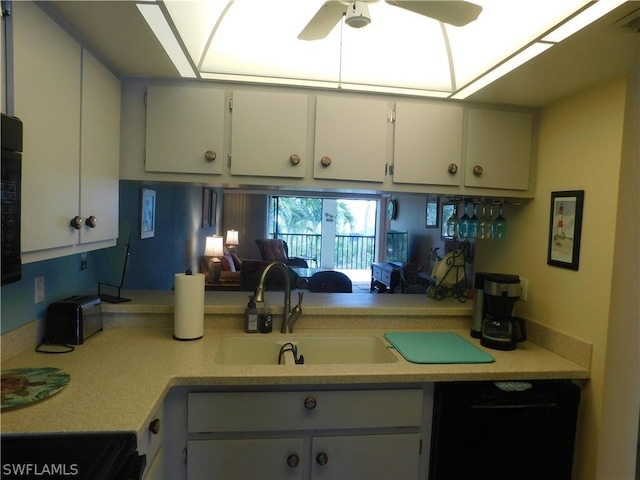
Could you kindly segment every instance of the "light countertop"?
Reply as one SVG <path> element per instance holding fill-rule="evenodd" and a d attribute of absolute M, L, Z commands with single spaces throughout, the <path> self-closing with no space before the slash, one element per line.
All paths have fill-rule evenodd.
<path fill-rule="evenodd" d="M 3 363 L 2 368 L 23 367 L 57 367 L 71 375 L 71 381 L 63 390 L 46 400 L 15 410 L 3 411 L 1 417 L 1 433 L 92 431 L 138 431 L 146 425 L 170 388 L 176 386 L 244 387 L 265 386 L 312 389 L 333 385 L 400 384 L 445 381 L 553 379 L 588 379 L 590 374 L 589 368 L 529 341 L 519 344 L 515 351 L 505 352 L 485 349 L 469 335 L 471 303 L 426 301 L 422 295 L 385 295 L 305 294 L 304 312 L 294 334 L 316 335 L 333 334 L 343 335 L 366 334 L 382 338 L 385 332 L 403 330 L 431 330 L 455 332 L 494 356 L 496 361 L 488 364 L 464 364 L 424 365 L 407 362 L 395 351 L 398 361 L 390 364 L 231 366 L 213 362 L 222 336 L 243 334 L 241 326 L 246 292 L 207 292 L 205 314 L 205 331 L 202 339 L 191 341 L 174 341 L 171 325 L 174 298 L 170 292 L 126 292 L 134 301 L 116 305 L 105 305 L 105 330 L 88 339 L 70 354 L 48 355 L 28 350 Z M 282 294 L 274 296 L 272 305 L 277 308 Z M 279 322 L 274 321 L 274 332 L 268 335 L 276 336 Z"/>

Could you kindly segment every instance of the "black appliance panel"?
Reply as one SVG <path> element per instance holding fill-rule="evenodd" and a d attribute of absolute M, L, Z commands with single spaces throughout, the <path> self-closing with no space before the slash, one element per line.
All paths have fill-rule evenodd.
<path fill-rule="evenodd" d="M 11 479 L 72 478 L 78 480 L 140 480 L 146 464 L 146 457 L 138 455 L 136 437 L 134 433 L 96 433 L 74 434 L 45 434 L 12 436 L 6 435 L 1 437 L 2 459 L 2 478 Z"/>
<path fill-rule="evenodd" d="M 7 116 L 3 114 L 1 120 L 1 140 L 2 144 L 1 171 L 1 239 L 0 258 L 2 278 L 0 283 L 3 285 L 15 282 L 21 279 L 22 272 L 21 261 L 21 240 L 20 236 L 21 222 L 21 178 L 22 122 L 16 118 Z"/>
<path fill-rule="evenodd" d="M 479 480 L 540 480 L 571 480 L 577 416 L 580 394 L 580 388 L 568 381 L 530 382 L 534 386 L 528 391 L 502 391 L 491 382 L 467 382 L 435 385 L 434 414 L 429 479 L 434 480 L 471 478 Z"/>

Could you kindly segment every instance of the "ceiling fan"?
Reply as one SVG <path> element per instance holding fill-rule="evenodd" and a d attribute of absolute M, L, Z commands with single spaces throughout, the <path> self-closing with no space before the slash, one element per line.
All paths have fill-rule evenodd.
<path fill-rule="evenodd" d="M 339 0 L 329 0 L 324 3 L 298 36 L 299 40 L 318 40 L 326 37 L 344 15 L 346 24 L 352 27 L 359 28 L 366 26 L 372 21 L 366 4 L 378 2 L 378 0 L 347 1 Z M 390 5 L 405 9 L 415 13 L 429 17 L 441 22 L 457 26 L 462 26 L 476 20 L 482 10 L 481 6 L 467 1 L 459 0 L 384 0 Z"/>

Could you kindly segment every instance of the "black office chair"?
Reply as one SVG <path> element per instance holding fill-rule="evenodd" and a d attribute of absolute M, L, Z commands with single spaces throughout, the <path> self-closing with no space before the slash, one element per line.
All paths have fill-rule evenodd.
<path fill-rule="evenodd" d="M 342 272 L 332 271 L 322 271 L 314 274 L 309 278 L 308 285 L 308 290 L 312 292 L 346 293 L 352 293 L 352 282 L 350 278 Z"/>

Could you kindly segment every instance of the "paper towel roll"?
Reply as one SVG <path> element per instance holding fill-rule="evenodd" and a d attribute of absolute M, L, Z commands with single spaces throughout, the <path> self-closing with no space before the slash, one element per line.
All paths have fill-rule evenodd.
<path fill-rule="evenodd" d="M 203 337 L 204 321 L 204 307 L 205 275 L 198 273 L 195 274 L 175 274 L 175 281 L 174 332 L 174 338 L 181 340 L 194 340 Z"/>

